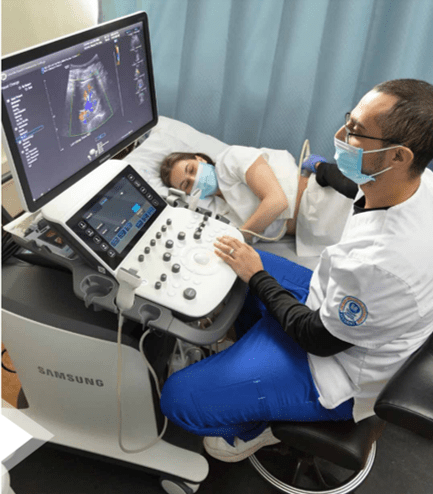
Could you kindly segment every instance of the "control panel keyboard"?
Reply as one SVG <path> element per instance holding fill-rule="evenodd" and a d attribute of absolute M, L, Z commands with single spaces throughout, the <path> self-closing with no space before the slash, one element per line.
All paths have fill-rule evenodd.
<path fill-rule="evenodd" d="M 162 213 L 118 268 L 133 270 L 142 278 L 141 286 L 135 291 L 137 295 L 186 315 L 197 318 L 207 315 L 220 304 L 229 291 L 236 278 L 234 271 L 214 253 L 214 243 L 219 236 L 228 235 L 243 241 L 243 235 L 232 226 L 205 215 L 182 208 L 175 208 L 167 206 Z"/>

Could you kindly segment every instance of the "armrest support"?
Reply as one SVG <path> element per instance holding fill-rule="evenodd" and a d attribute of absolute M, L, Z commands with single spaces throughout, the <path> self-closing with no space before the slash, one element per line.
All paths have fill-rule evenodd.
<path fill-rule="evenodd" d="M 387 384 L 377 399 L 375 405 L 375 411 L 378 416 L 387 421 L 433 440 L 433 334 L 416 353 L 412 355 Z"/>

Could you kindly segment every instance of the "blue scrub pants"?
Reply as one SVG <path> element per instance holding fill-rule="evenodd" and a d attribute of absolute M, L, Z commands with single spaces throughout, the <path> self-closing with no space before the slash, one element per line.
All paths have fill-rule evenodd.
<path fill-rule="evenodd" d="M 235 436 L 245 441 L 251 440 L 263 432 L 269 421 L 334 421 L 352 419 L 353 399 L 332 410 L 325 409 L 318 401 L 318 393 L 311 376 L 306 353 L 293 339 L 284 332 L 281 326 L 267 311 L 263 303 L 249 292 L 235 325 L 238 341 L 230 347 L 171 375 L 164 385 L 161 398 L 161 410 L 172 422 L 195 434 L 203 436 L 221 436 L 232 446 Z M 312 271 L 287 260 L 266 252 L 259 251 L 265 270 L 273 276 L 301 302 L 306 302 Z"/>

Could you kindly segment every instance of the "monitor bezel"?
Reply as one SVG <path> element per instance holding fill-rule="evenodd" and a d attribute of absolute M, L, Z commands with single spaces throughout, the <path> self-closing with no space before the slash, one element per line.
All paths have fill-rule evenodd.
<path fill-rule="evenodd" d="M 15 143 L 15 137 L 3 97 L 2 98 L 2 118 L 3 136 L 6 146 L 5 150 L 8 157 L 9 165 L 19 193 L 23 208 L 31 213 L 37 211 L 64 191 L 83 178 L 95 169 L 127 147 L 157 124 L 158 118 L 149 31 L 148 18 L 146 12 L 140 12 L 104 23 L 10 55 L 2 59 L 2 71 L 21 65 L 77 44 L 82 43 L 115 30 L 124 28 L 132 24 L 141 23 L 143 27 L 144 45 L 146 55 L 151 103 L 153 119 L 141 127 L 135 132 L 109 150 L 99 156 L 94 160 L 39 198 L 33 199 L 18 147 Z"/>

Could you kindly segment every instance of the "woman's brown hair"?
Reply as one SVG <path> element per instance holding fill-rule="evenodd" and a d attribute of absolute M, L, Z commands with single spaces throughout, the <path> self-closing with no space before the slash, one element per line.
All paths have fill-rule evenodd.
<path fill-rule="evenodd" d="M 215 164 L 210 157 L 203 153 L 173 152 L 164 158 L 161 164 L 160 174 L 163 184 L 168 187 L 171 187 L 170 178 L 171 172 L 174 166 L 181 160 L 196 159 L 196 155 L 202 158 L 209 164 L 215 166 Z"/>

